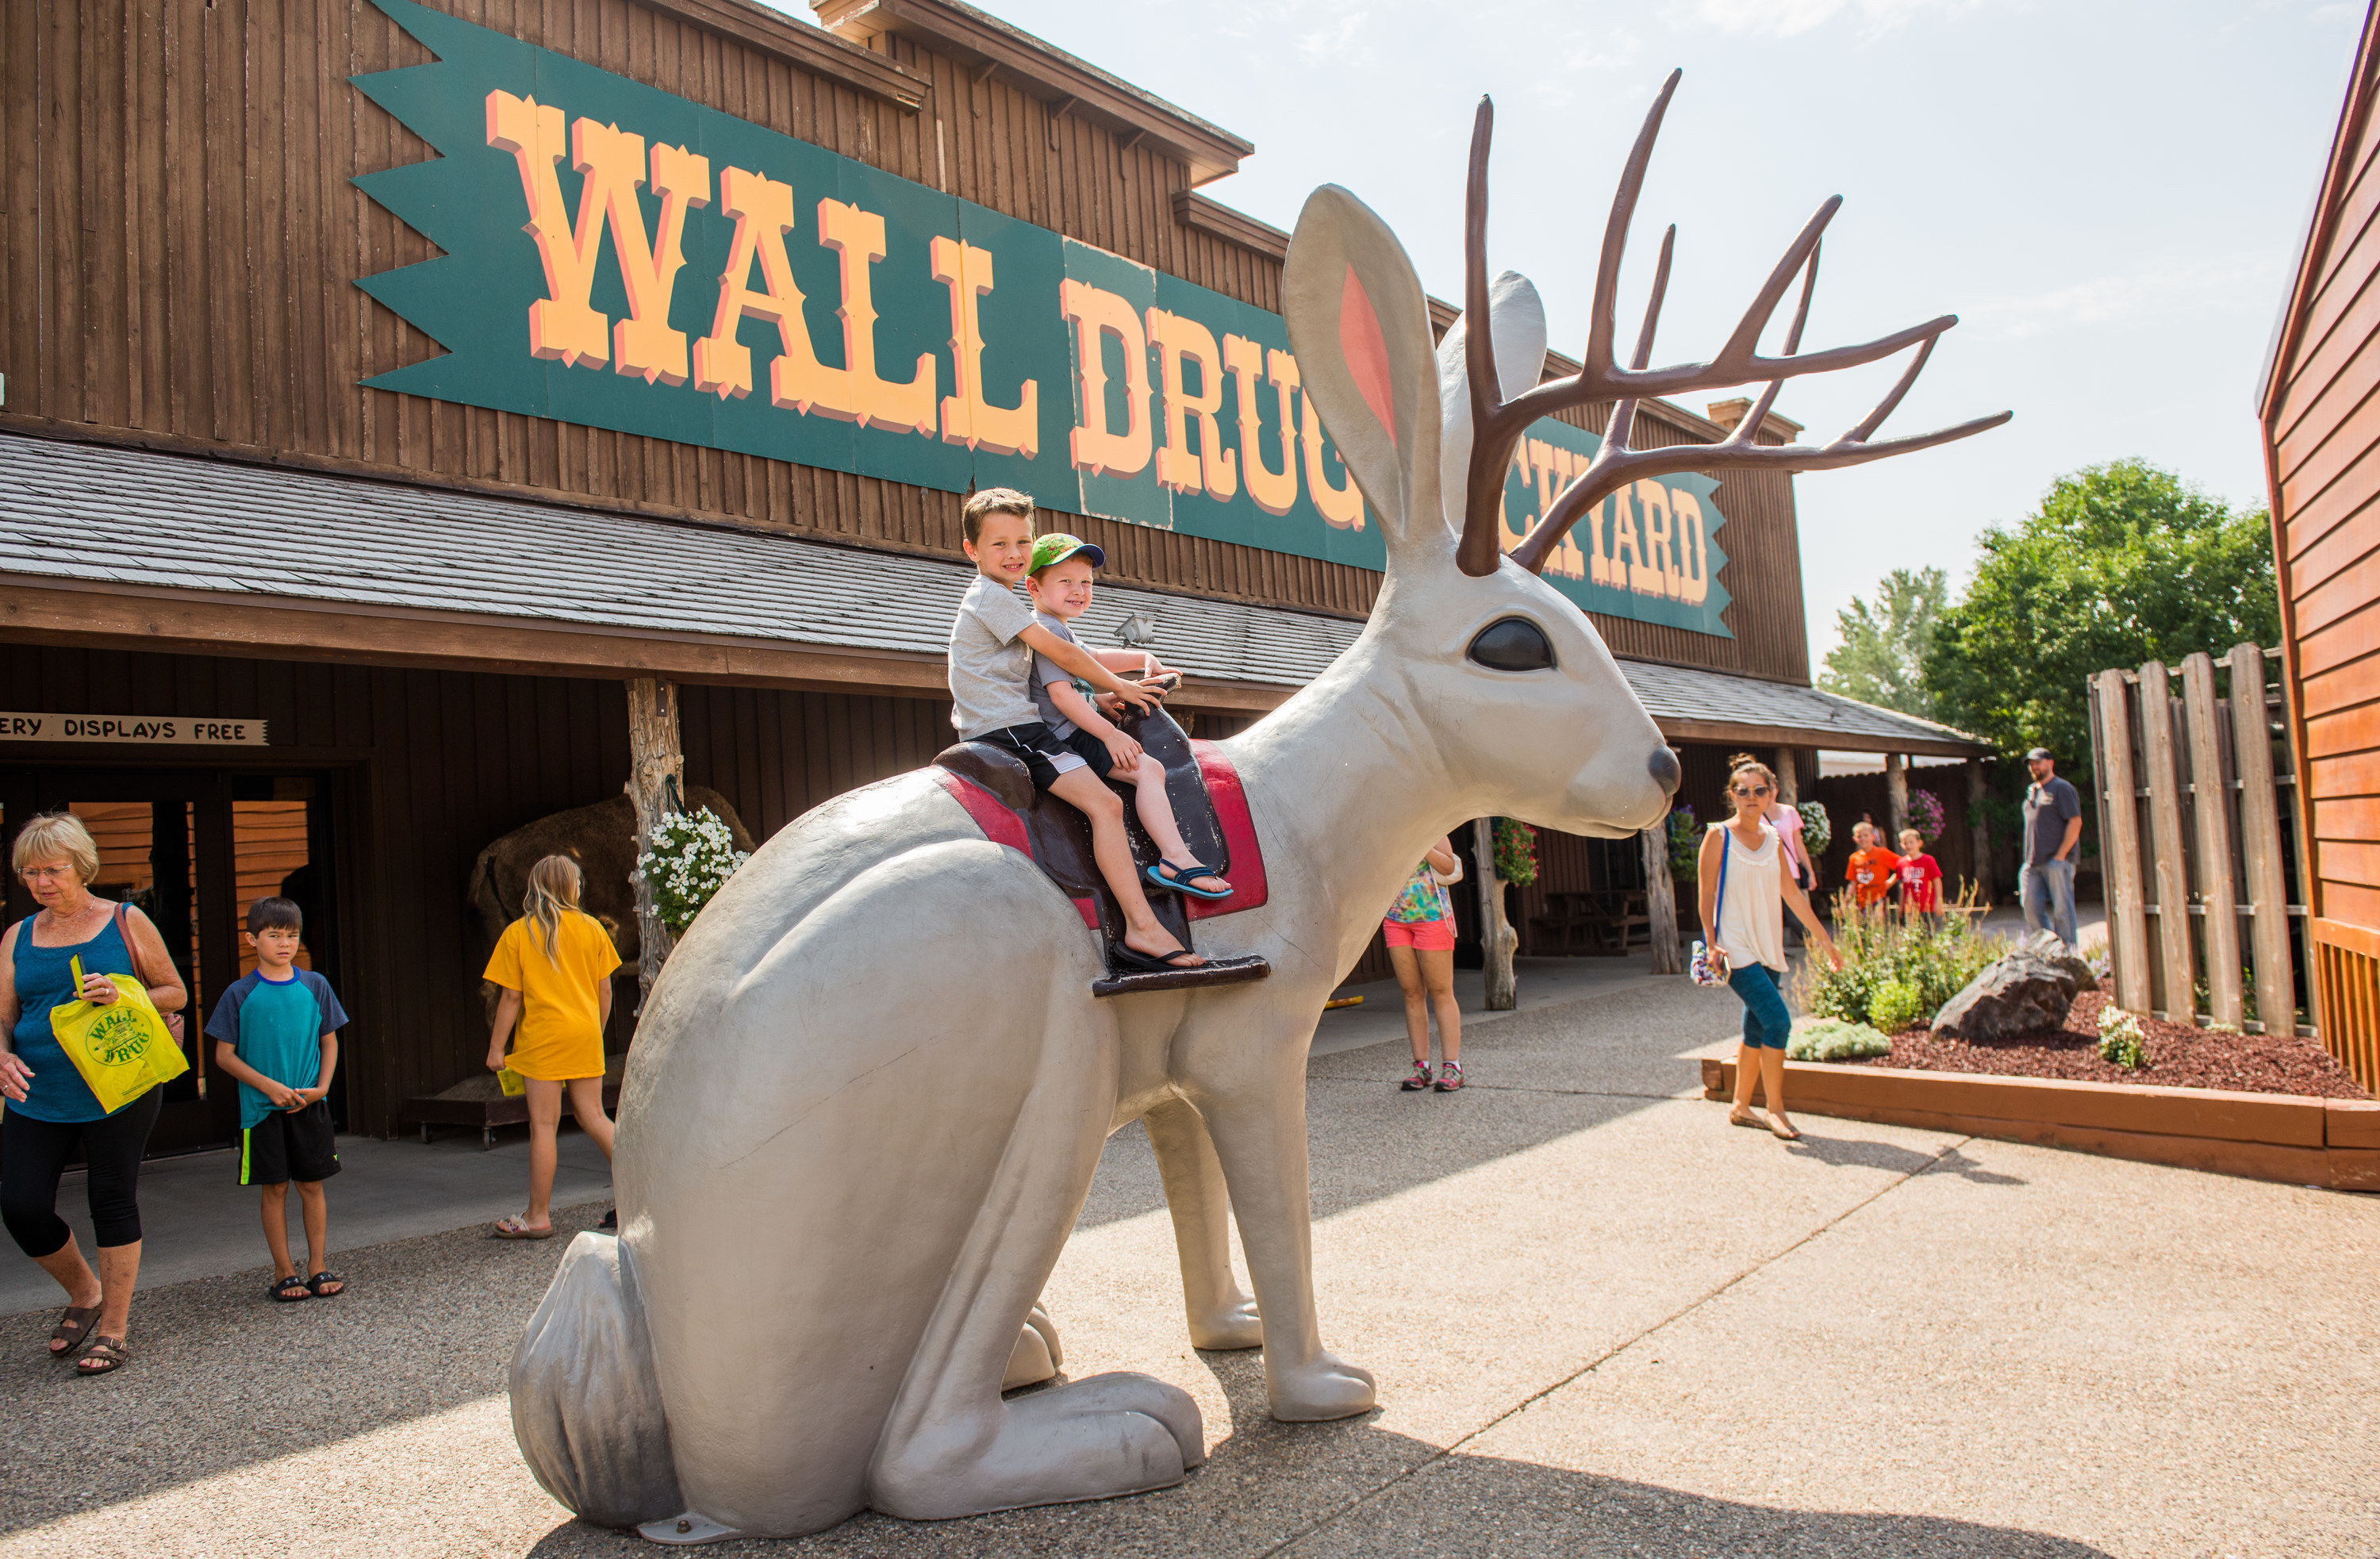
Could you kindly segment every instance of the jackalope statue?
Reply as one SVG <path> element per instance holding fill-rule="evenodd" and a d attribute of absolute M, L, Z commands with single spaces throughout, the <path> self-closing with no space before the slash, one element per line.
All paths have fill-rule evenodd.
<path fill-rule="evenodd" d="M 767 843 L 704 912 L 653 990 L 624 1084 L 616 1165 L 620 1236 L 578 1236 L 528 1330 L 511 1373 L 516 1438 L 541 1483 L 580 1516 L 670 1541 L 814 1532 L 867 1507 L 916 1519 L 1111 1496 L 1173 1484 L 1206 1454 L 1199 1411 L 1184 1391 L 1138 1373 L 1106 1374 L 1003 1400 L 1003 1385 L 1051 1377 L 1061 1351 L 1037 1300 L 1085 1200 L 1107 1135 L 1139 1118 L 1154 1144 L 1177 1236 L 1191 1341 L 1201 1348 L 1263 1347 L 1270 1411 L 1288 1421 L 1347 1418 L 1375 1405 L 1373 1377 L 1323 1347 L 1312 1285 L 1304 1076 L 1317 1017 L 1428 840 L 1477 815 L 1510 815 L 1575 834 L 1622 837 L 1664 815 L 1680 767 L 1585 615 L 1535 573 L 1573 520 L 1638 475 L 1683 469 L 1841 467 L 1961 437 L 2005 419 L 1871 444 L 1951 317 L 1856 347 L 1797 354 L 1829 201 L 1797 238 L 1711 363 L 1647 369 L 1675 229 L 1667 238 L 1631 366 L 1614 358 L 1614 298 L 1623 243 L 1674 74 L 1649 115 L 1623 175 L 1603 247 L 1583 369 L 1541 384 L 1546 326 L 1531 285 L 1509 273 L 1490 286 L 1484 255 L 1490 107 L 1482 102 L 1471 156 L 1465 317 L 1435 352 L 1423 288 L 1394 236 L 1349 192 L 1324 186 L 1305 202 L 1284 268 L 1285 316 L 1305 386 L 1387 539 L 1387 577 L 1365 631 L 1324 675 L 1213 758 L 1236 778 L 1270 879 L 1262 905 L 1199 922 L 1205 951 L 1269 959 L 1265 980 L 1093 999 L 1103 960 L 1063 892 L 990 823 L 970 782 L 934 767 L 867 786 L 808 813 Z M 1500 555 L 1500 494 L 1516 439 L 1541 415 L 1616 401 L 1601 453 L 1511 556 Z M 1913 345 L 1916 360 L 1870 418 L 1826 446 L 1759 446 L 1753 438 L 1784 379 L 1873 361 Z M 1640 397 L 1765 382 L 1756 408 L 1719 444 L 1636 451 L 1628 439 Z M 1758 338 L 1797 274 L 1805 280 L 1781 356 L 1761 356 Z M 1241 1292 L 1227 1263 L 1227 1216 L 1236 1214 L 1256 1295 Z"/>

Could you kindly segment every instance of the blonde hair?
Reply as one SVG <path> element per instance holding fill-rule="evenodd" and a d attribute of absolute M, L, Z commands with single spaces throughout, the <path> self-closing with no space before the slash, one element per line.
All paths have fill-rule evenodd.
<path fill-rule="evenodd" d="M 1916 841 L 1922 849 L 1924 842 L 1921 832 L 1913 827 L 1901 830 L 1896 841 L 1905 846 L 1912 841 Z"/>
<path fill-rule="evenodd" d="M 569 856 L 556 854 L 540 859 L 529 871 L 524 899 L 523 918 L 528 924 L 530 940 L 538 944 L 550 960 L 557 963 L 556 951 L 559 929 L 564 913 L 577 911 L 583 878 L 578 863 Z"/>
<path fill-rule="evenodd" d="M 29 820 L 16 836 L 12 850 L 12 871 L 20 873 L 34 862 L 64 858 L 74 868 L 81 883 L 88 884 L 95 879 L 102 866 L 98 848 L 85 823 L 71 812 L 42 813 Z"/>

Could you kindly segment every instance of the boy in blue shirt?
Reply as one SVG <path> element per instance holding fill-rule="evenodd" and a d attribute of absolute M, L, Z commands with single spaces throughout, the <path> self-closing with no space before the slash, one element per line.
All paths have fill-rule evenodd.
<path fill-rule="evenodd" d="M 326 979 L 294 967 L 301 943 L 302 911 L 286 897 L 266 897 L 250 907 L 247 935 L 258 960 L 257 968 L 229 987 L 216 1002 L 205 1031 L 217 1041 L 217 1066 L 240 1083 L 240 1184 L 260 1186 L 263 1230 L 275 1267 L 269 1296 L 284 1302 L 332 1297 L 344 1289 L 343 1280 L 325 1269 L 327 1214 L 322 1181 L 340 1172 L 334 1127 L 325 1098 L 336 1067 L 338 1029 L 349 1021 Z M 301 1277 L 291 1258 L 285 1217 L 286 1191 L 292 1178 L 298 1182 L 309 1251 L 308 1276 Z"/>

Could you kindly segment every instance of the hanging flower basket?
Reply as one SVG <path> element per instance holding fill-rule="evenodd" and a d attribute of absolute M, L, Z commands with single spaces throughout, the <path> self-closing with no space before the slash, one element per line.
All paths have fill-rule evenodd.
<path fill-rule="evenodd" d="M 1824 803 L 1813 800 L 1797 803 L 1796 810 L 1803 820 L 1803 843 L 1813 862 L 1825 854 L 1831 843 L 1831 822 Z"/>
<path fill-rule="evenodd" d="M 1908 796 L 1907 810 L 1908 824 L 1918 832 L 1923 842 L 1930 847 L 1940 836 L 1946 825 L 1946 815 L 1943 804 L 1932 792 L 1922 788 L 1912 788 Z"/>
<path fill-rule="evenodd" d="M 651 834 L 650 847 L 638 858 L 632 880 L 649 885 L 657 916 L 673 936 L 684 934 L 701 909 L 749 856 L 735 849 L 727 824 L 710 811 L 665 814 Z"/>
<path fill-rule="evenodd" d="M 1534 883 L 1538 873 L 1535 830 L 1530 825 L 1511 818 L 1499 818 L 1495 823 L 1494 848 L 1497 875 L 1511 883 L 1524 886 Z"/>

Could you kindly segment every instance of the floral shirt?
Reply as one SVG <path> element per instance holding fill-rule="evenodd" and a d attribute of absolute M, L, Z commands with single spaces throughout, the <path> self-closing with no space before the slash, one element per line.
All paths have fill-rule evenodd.
<path fill-rule="evenodd" d="M 1451 904 L 1444 887 L 1439 883 L 1426 859 L 1417 868 L 1389 909 L 1386 920 L 1402 924 L 1448 920 L 1453 916 Z"/>

